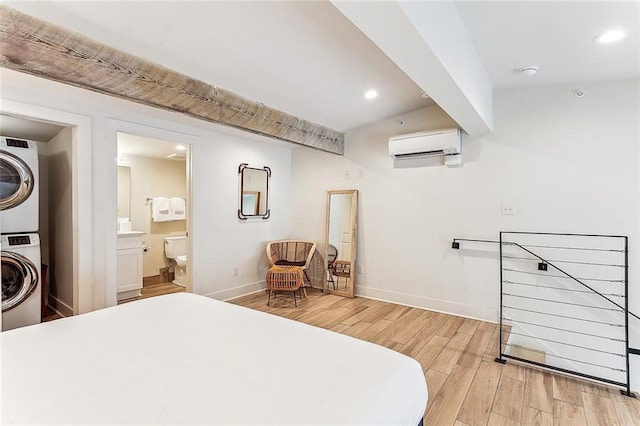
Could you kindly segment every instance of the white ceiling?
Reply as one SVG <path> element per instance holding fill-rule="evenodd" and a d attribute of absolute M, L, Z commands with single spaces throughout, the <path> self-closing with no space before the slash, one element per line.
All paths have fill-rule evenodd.
<path fill-rule="evenodd" d="M 45 2 L 5 1 L 5 5 L 81 33 L 96 40 L 300 117 L 342 131 L 433 104 L 420 96 L 422 90 L 372 42 L 328 1 L 295 2 L 141 1 L 51 1 Z M 460 20 L 494 87 L 498 88 L 565 83 L 573 84 L 640 77 L 640 2 L 584 1 L 454 1 Z M 602 46 L 592 42 L 593 37 L 610 28 L 621 28 L 627 30 L 627 37 L 616 45 Z M 541 70 L 533 77 L 523 77 L 515 70 L 528 65 L 538 66 Z M 381 96 L 371 101 L 363 99 L 363 91 L 376 87 Z M 393 35 L 398 30 L 390 26 L 387 30 Z M 421 75 L 429 74 L 429 70 L 419 70 Z"/>
<path fill-rule="evenodd" d="M 48 142 L 61 131 L 64 127 L 54 124 L 0 114 L 0 135 L 5 136 L 43 142 Z"/>
<path fill-rule="evenodd" d="M 623 79 L 640 78 L 640 2 L 634 1 L 455 1 L 456 6 L 468 33 L 495 88 L 556 84 L 574 84 Z M 627 34 L 626 38 L 617 43 L 609 45 L 593 43 L 594 37 L 608 30 L 616 28 L 624 30 Z M 538 73 L 532 77 L 526 77 L 517 72 L 520 68 L 531 65 L 540 67 Z"/>
<path fill-rule="evenodd" d="M 168 141 L 119 132 L 117 136 L 117 152 L 118 156 L 127 155 L 162 159 L 166 159 L 171 154 L 184 154 L 186 151 L 181 151 L 176 148 L 179 144 Z M 184 158 L 174 158 L 174 160 L 184 160 Z"/>
<path fill-rule="evenodd" d="M 329 2 L 237 2 L 195 1 L 143 2 L 110 1 L 56 2 L 4 2 L 10 6 L 34 16 L 78 32 L 98 41 L 291 114 L 342 131 L 392 116 L 415 110 L 434 103 L 421 97 L 422 90 L 356 28 Z M 362 94 L 373 87 L 381 94 L 376 100 L 366 101 Z"/>

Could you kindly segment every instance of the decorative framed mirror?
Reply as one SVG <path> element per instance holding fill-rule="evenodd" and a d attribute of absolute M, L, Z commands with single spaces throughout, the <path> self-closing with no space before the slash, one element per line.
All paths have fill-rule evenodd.
<path fill-rule="evenodd" d="M 355 269 L 357 232 L 357 216 L 358 190 L 337 190 L 335 191 L 327 191 L 327 199 L 325 241 L 326 278 L 324 285 L 324 291 L 330 293 L 353 298 L 354 294 L 356 273 Z"/>
<path fill-rule="evenodd" d="M 238 171 L 240 179 L 240 187 L 238 217 L 242 220 L 254 218 L 268 219 L 270 215 L 269 200 L 269 183 L 271 175 L 271 169 L 265 165 L 262 169 L 249 167 L 247 163 L 243 163 L 239 165 Z"/>

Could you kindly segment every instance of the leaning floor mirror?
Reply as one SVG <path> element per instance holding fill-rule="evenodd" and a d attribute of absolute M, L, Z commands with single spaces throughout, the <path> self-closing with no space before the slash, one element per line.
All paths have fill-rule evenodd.
<path fill-rule="evenodd" d="M 325 258 L 327 262 L 326 278 L 324 286 L 326 292 L 353 298 L 355 286 L 355 270 L 357 231 L 357 214 L 358 190 L 337 190 L 327 192 L 326 228 L 325 239 Z"/>

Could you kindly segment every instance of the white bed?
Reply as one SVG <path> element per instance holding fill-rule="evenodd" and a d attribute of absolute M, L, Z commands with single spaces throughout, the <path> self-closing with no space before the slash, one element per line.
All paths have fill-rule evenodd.
<path fill-rule="evenodd" d="M 290 320 L 188 293 L 180 293 L 142 300 L 78 316 L 2 333 L 2 423 L 73 424 L 392 424 L 415 426 L 421 422 L 427 399 L 427 388 L 420 365 L 415 360 L 383 347 Z"/>

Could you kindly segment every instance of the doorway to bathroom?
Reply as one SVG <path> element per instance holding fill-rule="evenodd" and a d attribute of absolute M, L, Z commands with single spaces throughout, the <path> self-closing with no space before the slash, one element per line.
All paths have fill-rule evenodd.
<path fill-rule="evenodd" d="M 191 291 L 187 263 L 189 241 L 188 234 L 189 184 L 188 167 L 189 145 L 123 132 L 117 132 L 117 278 L 117 303 L 176 292 Z"/>

